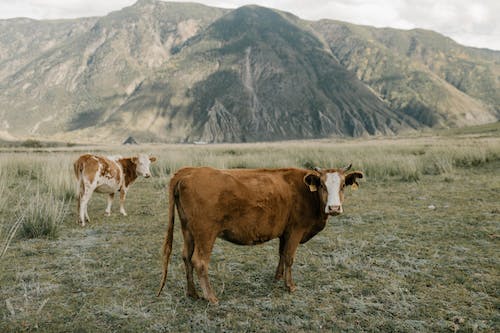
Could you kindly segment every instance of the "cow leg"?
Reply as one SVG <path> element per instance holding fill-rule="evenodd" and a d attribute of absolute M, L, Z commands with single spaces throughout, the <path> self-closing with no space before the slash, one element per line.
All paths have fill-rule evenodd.
<path fill-rule="evenodd" d="M 206 237 L 207 235 L 202 238 L 203 242 L 195 242 L 194 250 L 192 258 L 192 263 L 197 273 L 203 293 L 204 298 L 213 304 L 218 304 L 218 300 L 214 293 L 209 281 L 208 276 L 208 266 L 211 252 L 213 245 L 215 241 L 215 237 Z"/>
<path fill-rule="evenodd" d="M 107 202 L 107 207 L 105 211 L 105 215 L 108 216 L 110 216 L 111 212 L 111 209 L 115 193 L 111 193 L 108 195 Z"/>
<path fill-rule="evenodd" d="M 191 233 L 183 228 L 183 232 L 184 244 L 183 251 L 182 255 L 185 267 L 186 272 L 187 288 L 187 296 L 197 299 L 199 298 L 198 294 L 197 294 L 193 279 L 193 269 L 192 258 L 194 250 L 194 242 Z"/>
<path fill-rule="evenodd" d="M 284 237 L 280 237 L 279 244 L 279 262 L 276 271 L 275 276 L 275 280 L 278 281 L 283 277 L 284 271 L 284 248 L 285 242 Z"/>
<path fill-rule="evenodd" d="M 77 203 L 77 209 L 78 223 L 81 224 L 82 224 L 81 213 L 81 199 L 82 195 L 81 190 L 78 194 Z"/>
<path fill-rule="evenodd" d="M 90 222 L 90 220 L 88 212 L 88 203 L 89 203 L 92 192 L 88 195 L 88 196 L 84 202 L 84 208 L 85 220 L 89 222 Z"/>
<path fill-rule="evenodd" d="M 83 202 L 83 196 L 81 193 L 78 198 L 78 223 L 83 226 L 85 226 L 85 206 Z"/>
<path fill-rule="evenodd" d="M 123 216 L 127 216 L 127 214 L 124 208 L 124 203 L 126 196 L 126 190 L 125 188 L 121 188 L 120 193 L 120 212 Z"/>
<path fill-rule="evenodd" d="M 286 241 L 284 248 L 284 281 L 285 285 L 289 292 L 293 292 L 296 290 L 296 286 L 293 281 L 292 276 L 292 272 L 291 267 L 292 267 L 296 251 L 302 236 L 301 234 L 292 234 Z"/>
<path fill-rule="evenodd" d="M 90 220 L 88 212 L 88 204 L 86 204 L 85 209 L 85 215 L 86 221 L 90 222 Z"/>
<path fill-rule="evenodd" d="M 80 216 L 80 222 L 82 226 L 85 226 L 85 222 L 88 221 L 90 222 L 90 217 L 89 219 L 87 208 L 93 191 L 94 190 L 85 185 L 85 188 L 84 193 L 80 196 L 79 200 Z"/>
<path fill-rule="evenodd" d="M 85 192 L 85 187 L 83 181 L 84 180 L 79 179 L 78 193 L 77 204 L 77 209 L 78 223 L 84 225 L 85 223 L 84 215 L 84 211 L 82 209 L 82 199 Z"/>

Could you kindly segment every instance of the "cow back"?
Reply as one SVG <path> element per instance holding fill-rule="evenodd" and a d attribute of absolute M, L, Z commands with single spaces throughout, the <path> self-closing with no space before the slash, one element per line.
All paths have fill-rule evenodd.
<path fill-rule="evenodd" d="M 300 169 L 235 169 L 223 170 L 203 167 L 182 169 L 171 179 L 176 183 L 177 199 L 182 211 L 181 218 L 191 225 L 193 230 L 201 230 L 208 233 L 215 232 L 220 237 L 238 244 L 257 244 L 279 237 L 290 228 L 304 229 L 304 234 L 311 226 L 311 220 L 317 221 L 319 209 L 315 194 L 308 191 L 302 179 L 309 171 Z"/>

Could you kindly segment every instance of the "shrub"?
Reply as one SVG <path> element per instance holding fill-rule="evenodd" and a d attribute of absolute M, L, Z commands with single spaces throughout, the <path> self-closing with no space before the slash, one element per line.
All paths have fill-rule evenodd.
<path fill-rule="evenodd" d="M 415 182 L 419 180 L 421 175 L 420 168 L 421 170 L 419 161 L 413 158 L 409 158 L 405 159 L 402 159 L 398 165 L 397 172 L 396 174 L 401 176 L 401 180 L 403 181 L 410 182 Z"/>
<path fill-rule="evenodd" d="M 454 164 L 459 167 L 465 167 L 465 168 L 481 166 L 488 162 L 488 156 L 492 154 L 484 147 L 478 146 L 476 147 L 465 147 L 467 148 L 462 147 L 454 150 L 453 155 Z"/>
<path fill-rule="evenodd" d="M 53 239 L 57 237 L 59 227 L 67 214 L 67 203 L 63 200 L 59 200 L 55 199 L 52 193 L 41 193 L 38 191 L 30 198 L 30 202 L 24 208 L 21 216 L 22 222 L 18 232 L 19 237 L 24 239 L 37 238 L 48 238 Z"/>
<path fill-rule="evenodd" d="M 43 147 L 43 145 L 40 141 L 31 139 L 28 139 L 21 143 L 21 146 L 28 148 L 39 148 Z"/>
<path fill-rule="evenodd" d="M 452 156 L 448 153 L 438 152 L 433 154 L 428 158 L 423 161 L 423 173 L 429 175 L 433 175 L 448 174 L 452 173 L 454 168 Z"/>

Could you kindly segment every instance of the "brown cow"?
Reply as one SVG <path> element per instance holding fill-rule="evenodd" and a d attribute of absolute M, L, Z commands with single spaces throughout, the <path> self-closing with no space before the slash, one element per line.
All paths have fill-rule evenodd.
<path fill-rule="evenodd" d="M 89 154 L 83 154 L 74 164 L 74 170 L 78 183 L 78 211 L 79 221 L 82 226 L 85 226 L 85 220 L 90 221 L 87 210 L 88 203 L 93 192 L 104 193 L 108 194 L 108 201 L 105 213 L 109 216 L 111 212 L 112 201 L 116 192 L 120 190 L 120 214 L 127 215 L 124 208 L 124 201 L 129 187 L 136 179 L 140 174 L 146 178 L 151 176 L 149 168 L 151 162 L 155 162 L 156 158 L 141 154 L 136 157 L 123 158 L 117 157 L 107 157 Z"/>
<path fill-rule="evenodd" d="M 279 238 L 279 261 L 274 279 L 279 280 L 284 276 L 284 284 L 291 293 L 297 288 L 292 279 L 291 269 L 298 244 L 306 242 L 323 229 L 329 216 L 342 213 L 343 192 L 346 185 L 358 186 L 356 179 L 364 176 L 360 171 L 345 173 L 351 166 L 342 169 L 310 170 L 289 168 L 285 169 L 242 169 L 222 170 L 206 167 L 181 169 L 172 177 L 169 187 L 169 223 L 163 247 L 163 275 L 158 293 L 159 296 L 165 284 L 172 247 L 175 207 L 180 218 L 184 240 L 183 258 L 186 269 L 187 287 L 187 295 L 194 298 L 198 297 L 193 280 L 193 268 L 196 270 L 205 299 L 213 303 L 218 302 L 208 280 L 208 266 L 213 245 L 217 237 L 242 245 L 253 245 Z"/>

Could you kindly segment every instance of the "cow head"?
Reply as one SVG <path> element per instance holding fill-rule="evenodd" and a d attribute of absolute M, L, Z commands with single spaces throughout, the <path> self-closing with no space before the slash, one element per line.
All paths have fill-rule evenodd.
<path fill-rule="evenodd" d="M 310 192 L 318 192 L 321 204 L 321 208 L 326 215 L 338 215 L 343 212 L 342 203 L 344 199 L 344 188 L 347 186 L 358 187 L 357 178 L 363 178 L 363 174 L 359 171 L 347 172 L 351 167 L 350 165 L 340 169 L 321 169 L 315 168 L 315 171 L 307 174 L 304 178 L 304 182 L 309 188 Z"/>
<path fill-rule="evenodd" d="M 132 161 L 136 166 L 136 173 L 148 179 L 151 175 L 150 169 L 150 165 L 151 163 L 156 161 L 156 157 L 149 157 L 148 155 L 144 154 L 139 154 L 139 156 L 137 157 L 132 157 Z"/>

